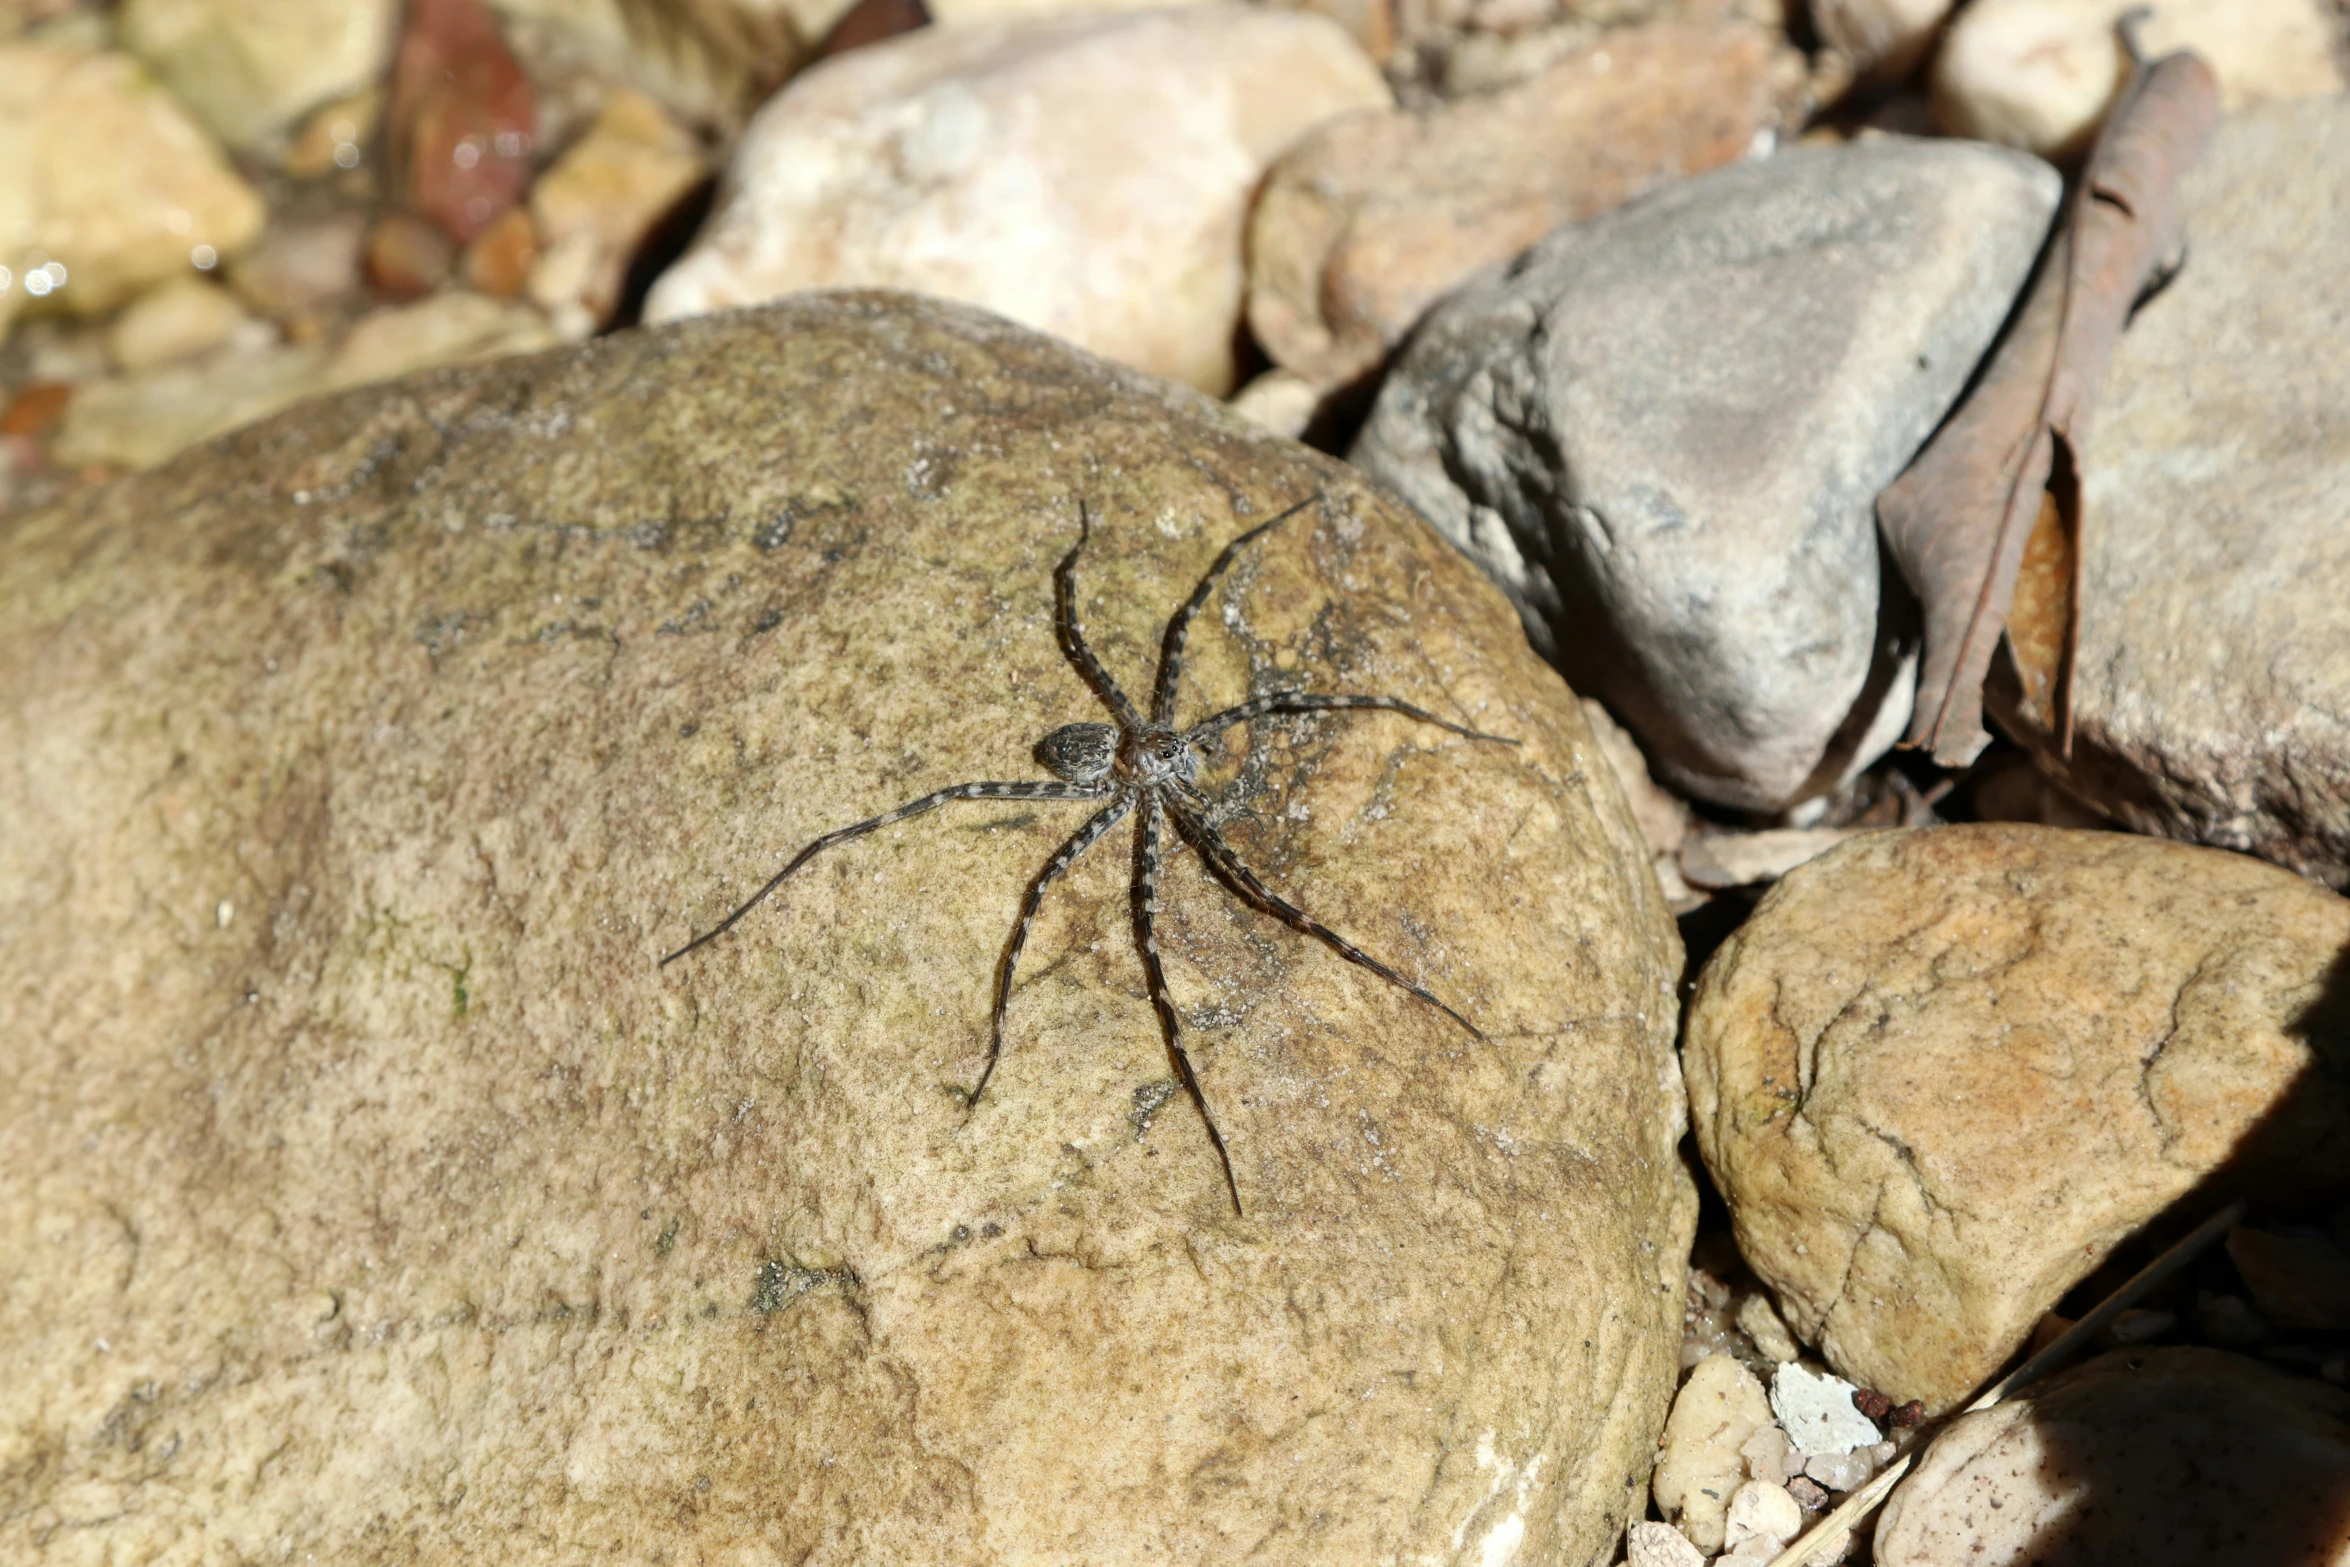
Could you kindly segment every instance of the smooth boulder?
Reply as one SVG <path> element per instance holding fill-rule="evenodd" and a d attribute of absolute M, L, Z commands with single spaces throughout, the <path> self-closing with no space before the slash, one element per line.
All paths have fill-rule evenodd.
<path fill-rule="evenodd" d="M 916 31 L 835 57 L 804 73 L 760 110 L 736 148 L 709 224 L 648 295 L 647 320 L 660 321 L 834 285 L 906 288 L 981 305 L 1120 361 L 1222 396 L 1233 387 L 1245 282 L 1243 235 L 1248 204 L 1265 169 L 1292 142 L 1331 116 L 1393 101 L 1377 70 L 1337 24 L 1315 14 L 1207 3 L 1169 11 L 1085 12 Z"/>
<path fill-rule="evenodd" d="M 1275 1542 L 1284 1561 L 1592 1559 L 1636 1513 L 1673 1381 L 1695 1192 L 1674 1152 L 1684 1113 L 1673 1047 L 1679 948 L 1627 810 L 1570 692 L 1526 649 L 1507 604 L 1436 536 L 1340 466 L 1172 389 L 962 306 L 843 293 L 352 391 L 0 528 L 0 820 L 0 1027 L 14 1043 L 0 1100 L 0 1243 L 12 1259 L 0 1341 L 0 1464 L 13 1478 L 6 1538 L 119 1556 L 993 1562 L 1237 1562 Z M 962 803 L 833 849 L 721 941 L 661 968 L 815 835 L 967 778 L 1039 778 L 1038 739 L 1105 712 L 1055 645 L 1053 569 L 1093 518 L 1074 584 L 1087 636 L 1127 691 L 1146 690 L 1166 616 L 1230 539 L 1298 500 L 1312 504 L 1241 555 L 1192 631 L 1181 718 L 1296 684 L 1399 696 L 1520 743 L 1480 743 L 1391 713 L 1264 721 L 1231 732 L 1204 778 L 1230 841 L 1277 888 L 1462 1009 L 1483 1037 L 1226 896 L 1185 853 L 1162 865 L 1158 949 L 1247 1206 L 1236 1218 L 1201 1122 L 1173 1082 L 1129 918 L 1132 838 L 1114 835 L 1053 888 L 1028 939 L 998 1070 L 975 1105 L 992 986 L 1023 892 L 1089 806 Z"/>
<path fill-rule="evenodd" d="M 2350 299 L 2337 258 L 2350 244 L 2350 97 L 2340 95 L 2258 108 L 2226 119 L 2183 187 L 2189 262 L 2167 288 L 2139 310 L 2119 344 L 2101 390 L 2084 465 L 2083 612 L 2073 686 L 2074 740 L 2067 757 L 2042 714 L 2010 684 L 1991 688 L 1993 709 L 2047 772 L 2080 798 L 2138 830 L 2248 851 L 2338 888 L 2350 886 L 2350 536 L 2343 499 L 2350 485 L 2350 353 L 2341 352 Z"/>
<path fill-rule="evenodd" d="M 2350 1187 L 2350 1098 L 2339 1086 L 2350 1040 L 2350 901 L 2247 857 L 2126 835 L 2010 824 L 1886 831 L 1855 839 L 1787 875 L 1707 964 L 1689 1011 L 1685 1056 L 1698 1146 L 1731 1211 L 1742 1255 L 1776 1294 L 1787 1324 L 1851 1381 L 1940 1411 L 1962 1401 L 2024 1342 L 2041 1316 L 2144 1226 L 2191 1194 L 2229 1187 L 2313 1198 Z"/>
<path fill-rule="evenodd" d="M 1755 161 L 1670 185 L 1624 208 L 1555 233 L 1508 267 L 1463 286 L 1431 311 L 1392 369 L 1350 460 L 1408 500 L 1491 573 L 1517 601 L 1531 637 L 1584 693 L 1604 699 L 1641 740 L 1662 778 L 1689 796 L 1742 810 L 1776 811 L 1831 790 L 1893 743 L 1908 715 L 1911 658 L 1904 600 L 1883 601 L 1873 504 L 1955 399 L 2026 277 L 2059 191 L 2055 173 L 2035 160 L 1991 148 L 1887 140 Z"/>

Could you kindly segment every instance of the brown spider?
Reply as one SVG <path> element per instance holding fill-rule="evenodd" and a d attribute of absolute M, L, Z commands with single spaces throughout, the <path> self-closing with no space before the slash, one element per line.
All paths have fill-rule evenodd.
<path fill-rule="evenodd" d="M 1198 1111 L 1220 1160 L 1236 1215 L 1243 1211 L 1228 1151 L 1180 1038 L 1178 1016 L 1169 996 L 1154 933 L 1160 842 L 1165 817 L 1229 891 L 1448 1015 L 1479 1040 L 1485 1036 L 1461 1013 L 1274 893 L 1227 845 L 1202 812 L 1211 804 L 1196 784 L 1202 767 L 1201 745 L 1233 726 L 1267 714 L 1366 709 L 1393 711 L 1473 739 L 1516 745 L 1518 741 L 1471 730 L 1392 697 L 1275 692 L 1262 694 L 1180 731 L 1172 727 L 1187 631 L 1215 584 L 1242 548 L 1317 500 L 1316 495 L 1244 533 L 1225 547 L 1166 626 L 1149 719 L 1145 719 L 1084 642 L 1076 610 L 1073 569 L 1090 535 L 1090 513 L 1080 501 L 1080 538 L 1055 569 L 1056 632 L 1064 654 L 1117 721 L 1068 723 L 1043 737 L 1035 752 L 1054 780 L 969 782 L 941 789 L 869 819 L 818 836 L 720 924 L 659 961 L 664 967 L 725 933 L 806 863 L 825 849 L 953 801 L 999 799 L 1107 802 L 1053 853 L 1027 889 L 998 969 L 986 1063 L 966 1102 L 975 1106 L 997 1065 L 1014 971 L 1046 890 L 1074 861 L 1140 806 L 1131 896 L 1134 920 L 1151 999 L 1178 1079 Z"/>

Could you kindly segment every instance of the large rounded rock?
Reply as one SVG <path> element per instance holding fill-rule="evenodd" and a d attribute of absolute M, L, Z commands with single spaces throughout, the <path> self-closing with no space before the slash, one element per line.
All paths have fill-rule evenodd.
<path fill-rule="evenodd" d="M 848 294 L 347 394 L 0 531 L 0 1023 L 8 1038 L 0 1450 L 15 1550 L 70 1527 L 83 1552 L 390 1559 L 1067 1562 L 1590 1560 L 1622 1535 L 1671 1391 L 1693 1194 L 1676 1156 L 1675 939 L 1604 757 L 1498 596 L 1430 532 L 1334 464 L 1166 388 L 957 306 Z M 1000 1071 L 973 1108 L 993 978 L 1022 891 L 1086 808 L 1014 803 L 955 806 L 833 851 L 715 946 L 657 969 L 813 835 L 962 779 L 1035 776 L 1038 737 L 1103 712 L 1054 645 L 1051 572 L 1090 506 L 1095 539 L 1076 579 L 1090 637 L 1128 690 L 1144 686 L 1165 615 L 1249 522 L 1321 498 L 1242 557 L 1194 630 L 1185 717 L 1291 682 L 1401 696 L 1524 742 L 1495 747 L 1382 713 L 1236 730 L 1206 776 L 1234 844 L 1276 885 L 1464 1010 L 1485 1038 L 1227 898 L 1186 854 L 1164 871 L 1159 946 L 1248 1210 L 1235 1218 L 1200 1120 L 1174 1088 L 1128 917 L 1129 840 L 1111 839 L 1053 890 L 1028 944 Z"/>
<path fill-rule="evenodd" d="M 1618 712 L 1668 782 L 1687 795 L 1741 809 L 1773 811 L 1833 789 L 1900 735 L 1911 696 L 1901 599 L 1883 616 L 1874 502 L 1956 398 L 2024 280 L 2061 187 L 2049 167 L 1998 149 L 1889 140 L 1750 162 L 1668 185 L 1620 209 L 1555 232 L 1506 268 L 1477 276 L 1438 303 L 1402 350 L 1350 459 L 1412 503 L 1510 590 L 1538 647 L 1554 652 L 1571 681 Z"/>
<path fill-rule="evenodd" d="M 1852 1380 L 1940 1410 L 1960 1400 L 2008 1357 L 2045 1311 L 2143 1225 L 2214 1177 L 2288 1186 L 2301 1195 L 2350 1183 L 2350 1104 L 2338 1075 L 2350 1058 L 2350 903 L 2285 872 L 2236 855 L 2122 835 L 2002 824 L 1868 834 L 1790 873 L 1708 964 L 1691 1007 L 1685 1055 L 1699 1148 L 1730 1205 L 1743 1255 L 1777 1292 L 1789 1324 Z"/>

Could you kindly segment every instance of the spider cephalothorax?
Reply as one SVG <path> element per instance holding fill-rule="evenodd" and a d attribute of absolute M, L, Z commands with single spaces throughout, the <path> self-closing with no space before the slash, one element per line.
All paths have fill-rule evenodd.
<path fill-rule="evenodd" d="M 1375 709 L 1395 712 L 1476 740 L 1518 743 L 1465 728 L 1393 697 L 1267 692 L 1182 730 L 1173 726 L 1187 628 L 1240 549 L 1313 502 L 1303 501 L 1242 534 L 1222 550 L 1166 627 L 1147 718 L 1100 663 L 1083 638 L 1075 606 L 1074 567 L 1091 533 L 1089 510 L 1080 502 L 1080 538 L 1055 569 L 1056 631 L 1066 657 L 1111 713 L 1115 723 L 1077 722 L 1054 729 L 1037 744 L 1036 757 L 1054 777 L 1048 781 L 980 781 L 951 786 L 813 840 L 720 924 L 660 960 L 664 966 L 725 933 L 803 865 L 824 849 L 956 800 L 1007 799 L 1097 802 L 1099 809 L 1050 857 L 1025 894 L 999 966 L 986 1063 L 967 1100 L 976 1105 L 1000 1059 L 1004 1020 L 1017 963 L 1045 892 L 1079 856 L 1128 816 L 1139 813 L 1131 894 L 1136 932 L 1149 992 L 1178 1079 L 1199 1112 L 1221 1163 L 1236 1214 L 1242 1206 L 1229 1154 L 1185 1049 L 1155 940 L 1156 886 L 1161 843 L 1168 824 L 1197 851 L 1212 874 L 1236 895 L 1447 1014 L 1473 1035 L 1479 1032 L 1462 1014 L 1271 891 L 1223 840 L 1205 811 L 1209 803 L 1198 787 L 1203 745 L 1234 726 L 1268 714 Z"/>

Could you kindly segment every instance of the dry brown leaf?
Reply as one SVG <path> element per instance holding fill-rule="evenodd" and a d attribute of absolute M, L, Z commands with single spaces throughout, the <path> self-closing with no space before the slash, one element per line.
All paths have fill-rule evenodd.
<path fill-rule="evenodd" d="M 2143 65 L 2108 119 L 2072 196 L 2067 230 L 2050 245 L 2027 303 L 1968 402 L 1877 502 L 1882 535 L 1925 610 L 1925 649 L 1908 744 L 1926 746 L 1945 765 L 1964 765 L 1983 747 L 1980 689 L 2016 597 L 2017 575 L 2046 503 L 2054 515 L 2041 524 L 2034 588 L 2013 642 L 2027 690 L 2044 700 L 2061 744 L 2069 748 L 2069 653 L 2077 638 L 2081 511 L 2079 469 L 2092 397 L 2131 309 L 2179 249 L 2177 184 L 2199 155 L 2219 116 L 2217 79 L 2201 58 L 2183 51 Z"/>

